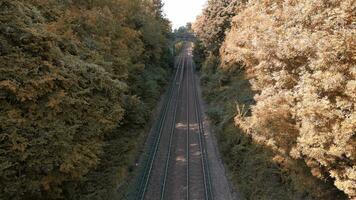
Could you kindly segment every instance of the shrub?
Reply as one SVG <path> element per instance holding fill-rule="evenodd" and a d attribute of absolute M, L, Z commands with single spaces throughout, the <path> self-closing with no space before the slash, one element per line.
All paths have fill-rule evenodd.
<path fill-rule="evenodd" d="M 151 1 L 143 1 L 149 6 L 144 8 L 139 0 L 50 1 L 34 0 L 2 0 L 0 6 L 0 199 L 77 199 L 93 197 L 97 199 L 108 199 L 127 175 L 128 167 L 132 161 L 143 133 L 143 128 L 148 120 L 148 115 L 168 75 L 162 64 L 168 56 L 162 51 L 168 48 L 169 23 L 162 17 L 156 14 Z M 140 78 L 154 70 L 159 72 L 152 78 L 145 76 L 151 89 L 144 94 L 138 89 L 147 86 L 137 79 L 130 78 L 136 76 Z M 149 47 L 147 39 L 159 42 Z M 155 29 L 142 29 L 143 25 Z"/>
<path fill-rule="evenodd" d="M 221 50 L 224 66 L 228 68 L 231 63 L 243 63 L 251 82 L 252 88 L 259 93 L 254 97 L 257 103 L 252 108 L 252 116 L 244 118 L 238 115 L 235 119 L 236 123 L 250 134 L 254 140 L 261 144 L 267 145 L 284 156 L 296 159 L 303 159 L 310 168 L 313 175 L 322 179 L 327 179 L 330 175 L 335 181 L 335 186 L 346 193 L 351 198 L 356 198 L 355 133 L 356 128 L 355 111 L 356 96 L 355 82 L 356 78 L 355 67 L 355 31 L 353 23 L 355 16 L 355 4 L 353 0 L 343 1 L 304 0 L 298 1 L 256 1 L 252 0 L 242 8 L 233 19 L 233 25 Z"/>

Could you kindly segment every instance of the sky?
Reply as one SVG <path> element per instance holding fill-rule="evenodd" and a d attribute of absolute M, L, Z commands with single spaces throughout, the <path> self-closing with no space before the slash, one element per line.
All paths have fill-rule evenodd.
<path fill-rule="evenodd" d="M 169 18 L 172 23 L 173 29 L 177 29 L 181 26 L 185 26 L 187 22 L 194 22 L 196 18 L 202 11 L 203 7 L 205 4 L 207 0 L 163 0 L 164 6 L 164 12 L 168 18 Z"/>

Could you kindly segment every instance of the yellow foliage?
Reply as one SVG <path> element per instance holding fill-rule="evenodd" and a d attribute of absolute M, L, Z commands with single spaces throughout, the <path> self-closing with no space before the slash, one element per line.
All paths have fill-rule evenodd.
<path fill-rule="evenodd" d="M 223 67 L 227 68 L 237 63 L 243 63 L 253 88 L 258 93 L 255 97 L 256 103 L 252 108 L 252 116 L 248 117 L 237 116 L 235 120 L 238 125 L 248 131 L 254 140 L 271 147 L 283 155 L 297 158 L 303 158 L 310 168 L 314 176 L 325 177 L 329 175 L 334 178 L 336 187 L 348 194 L 350 198 L 356 198 L 356 188 L 355 169 L 356 159 L 355 155 L 356 125 L 356 43 L 355 14 L 356 4 L 355 0 L 298 0 L 276 1 L 266 0 L 260 1 L 252 0 L 242 7 L 232 21 L 232 27 L 221 49 Z"/>
<path fill-rule="evenodd" d="M 118 182 L 122 183 L 127 174 L 116 177 L 116 171 L 127 169 L 132 162 L 139 147 L 139 138 L 144 138 L 143 126 L 148 122 L 148 115 L 158 99 L 161 89 L 164 85 L 168 76 L 170 55 L 169 46 L 170 23 L 162 16 L 155 16 L 156 12 L 146 13 L 146 5 L 152 7 L 153 2 L 146 0 L 80 0 L 68 1 L 46 0 L 1 0 L 0 5 L 0 35 L 0 178 L 0 199 L 100 199 L 115 195 Z"/>

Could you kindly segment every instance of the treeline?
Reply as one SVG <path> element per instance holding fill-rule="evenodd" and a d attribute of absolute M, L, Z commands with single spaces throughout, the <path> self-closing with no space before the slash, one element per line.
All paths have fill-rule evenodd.
<path fill-rule="evenodd" d="M 185 42 L 190 41 L 191 41 L 194 39 L 194 35 L 192 29 L 192 25 L 191 23 L 187 23 L 186 26 L 182 26 L 177 29 L 176 28 L 173 32 L 174 38 L 174 52 L 175 56 L 178 56 L 183 49 L 184 47 Z"/>
<path fill-rule="evenodd" d="M 171 28 L 169 21 L 162 16 L 162 4 L 160 0 L 66 0 L 62 1 L 50 0 L 0 0 L 0 199 L 112 199 L 134 164 L 137 152 L 145 136 L 145 126 L 149 120 L 151 112 L 157 101 L 170 73 L 171 52 L 170 47 Z"/>
<path fill-rule="evenodd" d="M 343 199 L 347 197 L 333 189 L 332 185 L 352 199 L 356 197 L 356 110 L 355 36 L 356 32 L 354 27 L 356 3 L 352 0 L 342 1 L 307 0 L 293 1 L 276 1 L 210 0 L 208 4 L 193 26 L 194 30 L 200 41 L 195 44 L 195 58 L 202 71 L 202 82 L 205 96 L 210 105 L 209 114 L 218 127 L 220 146 L 226 161 L 234 175 L 240 189 L 248 199 L 258 196 L 265 200 L 275 195 L 275 199 Z"/>

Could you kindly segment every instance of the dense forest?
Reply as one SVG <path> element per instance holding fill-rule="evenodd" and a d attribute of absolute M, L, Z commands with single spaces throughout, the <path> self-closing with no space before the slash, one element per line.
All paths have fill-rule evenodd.
<path fill-rule="evenodd" d="M 170 44 L 171 31 L 170 22 L 162 15 L 162 4 L 160 0 L 65 0 L 61 1 L 51 0 L 0 0 L 0 7 L 0 199 L 92 199 L 112 199 L 134 164 L 140 147 L 147 133 L 146 127 L 149 121 L 151 113 L 169 77 L 172 59 Z"/>
<path fill-rule="evenodd" d="M 259 1 L 255 0 L 209 0 L 203 12 L 192 26 L 198 40 L 195 45 L 195 60 L 202 73 L 203 94 L 209 105 L 208 114 L 215 126 L 222 154 L 230 170 L 238 189 L 246 199 L 337 199 L 356 198 L 356 72 L 355 61 L 356 45 L 355 13 L 356 5 L 355 0 L 336 0 L 332 1 L 316 0 Z"/>

